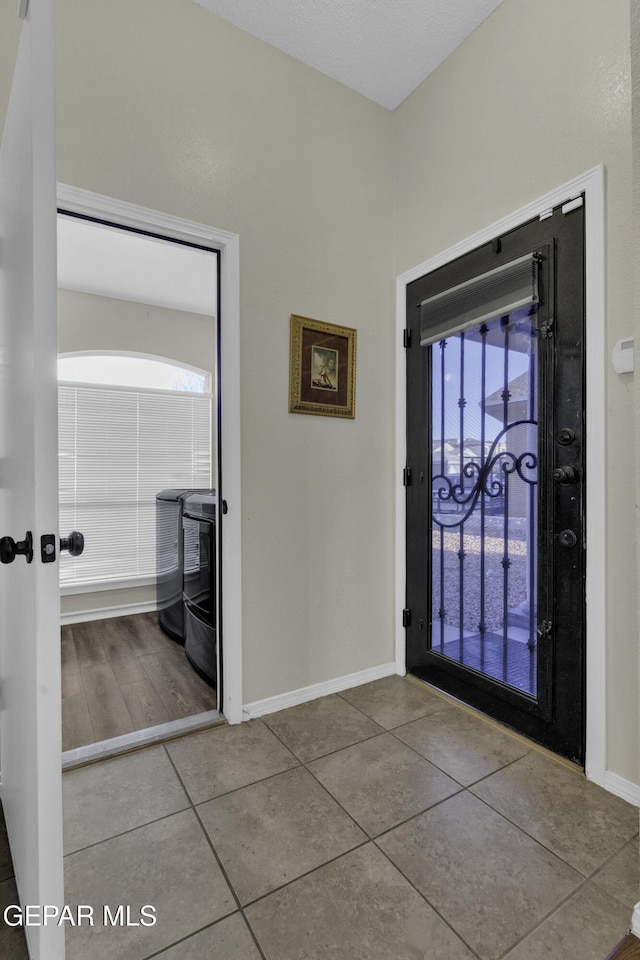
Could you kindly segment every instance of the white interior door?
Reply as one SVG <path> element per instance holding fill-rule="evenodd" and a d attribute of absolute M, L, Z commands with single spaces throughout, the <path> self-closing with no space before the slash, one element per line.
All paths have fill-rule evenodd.
<path fill-rule="evenodd" d="M 0 434 L 0 536 L 23 542 L 27 530 L 33 533 L 33 562 L 19 554 L 11 564 L 0 563 L 0 762 L 1 792 L 21 904 L 61 905 L 63 900 L 61 768 L 61 704 L 58 563 L 41 560 L 41 534 L 55 534 L 57 543 L 56 224 L 54 41 L 53 0 L 30 0 L 24 21 L 0 156 Z M 64 928 L 50 925 L 26 927 L 31 960 L 61 960 L 64 956 Z"/>

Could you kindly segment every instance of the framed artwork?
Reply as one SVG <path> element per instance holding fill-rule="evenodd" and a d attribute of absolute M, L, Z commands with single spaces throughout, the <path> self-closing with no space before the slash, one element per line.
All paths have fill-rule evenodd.
<path fill-rule="evenodd" d="M 356 330 L 291 314 L 290 327 L 290 353 L 289 412 L 354 419 L 355 415 Z"/>

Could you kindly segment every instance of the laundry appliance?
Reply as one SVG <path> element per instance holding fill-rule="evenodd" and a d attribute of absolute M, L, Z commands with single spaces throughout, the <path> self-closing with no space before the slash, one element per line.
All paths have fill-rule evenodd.
<path fill-rule="evenodd" d="M 216 517 L 217 499 L 215 490 L 191 492 L 182 497 L 182 531 L 184 619 L 185 653 L 192 664 L 211 685 L 215 686 L 217 677 L 217 608 Z"/>
<path fill-rule="evenodd" d="M 156 495 L 156 548 L 157 570 L 156 585 L 158 622 L 163 631 L 177 642 L 184 643 L 183 582 L 182 496 L 191 491 L 184 489 L 165 489 Z"/>

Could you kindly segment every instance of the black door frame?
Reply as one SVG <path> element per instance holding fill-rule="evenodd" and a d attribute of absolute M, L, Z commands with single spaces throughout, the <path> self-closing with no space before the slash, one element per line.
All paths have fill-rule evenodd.
<path fill-rule="evenodd" d="M 606 582 L 607 563 L 606 546 L 605 458 L 601 455 L 606 445 L 604 390 L 606 365 L 605 318 L 605 170 L 599 165 L 400 275 L 396 283 L 396 609 L 395 629 L 396 671 L 403 676 L 406 671 L 405 632 L 402 621 L 406 588 L 405 489 L 403 485 L 403 471 L 406 461 L 406 361 L 403 343 L 406 303 L 406 287 L 416 279 L 536 217 L 544 217 L 545 213 L 559 204 L 569 204 L 583 192 L 586 198 L 586 338 L 587 346 L 586 393 L 586 414 L 591 442 L 587 456 L 587 536 L 589 547 L 586 576 L 587 606 L 586 633 L 586 747 L 585 770 L 590 780 L 604 785 L 606 768 L 606 643 L 602 642 L 607 627 Z"/>
<path fill-rule="evenodd" d="M 428 481 L 407 486 L 408 528 L 417 532 L 407 540 L 407 605 L 412 616 L 407 625 L 407 664 L 411 672 L 576 762 L 584 761 L 584 505 L 585 489 L 584 464 L 586 440 L 583 413 L 584 313 L 584 204 L 565 213 L 557 206 L 551 217 L 537 218 L 415 281 L 407 290 L 407 326 L 411 333 L 406 362 L 412 373 L 408 386 L 408 437 L 413 439 L 406 463 Z M 432 365 L 449 352 L 419 345 L 421 332 L 420 305 L 425 298 L 524 257 L 533 258 L 525 265 L 537 275 L 539 299 L 532 328 L 538 330 L 535 367 L 539 396 L 537 446 L 524 455 L 529 461 L 524 477 L 538 461 L 534 475 L 538 517 L 536 621 L 533 630 L 539 625 L 536 658 L 537 695 L 442 656 L 432 635 L 432 609 L 424 577 L 431 582 L 431 476 L 439 470 L 431 463 L 430 412 Z M 570 463 L 576 478 L 570 483 L 552 482 L 552 470 Z M 464 591 L 462 586 L 467 554 L 459 549 L 460 605 Z M 505 593 L 513 559 L 503 559 Z M 475 516 L 489 507 L 492 502 L 482 493 Z M 500 329 L 510 330 L 496 318 L 489 323 L 497 337 Z M 570 447 L 561 443 L 560 428 L 570 430 Z M 508 391 L 510 377 L 504 360 L 502 390 Z M 572 539 L 567 547 L 559 535 L 562 529 Z M 467 402 L 460 398 L 461 419 Z M 484 605 L 477 615 L 484 621 Z M 511 555 L 504 540 L 505 558 Z"/>

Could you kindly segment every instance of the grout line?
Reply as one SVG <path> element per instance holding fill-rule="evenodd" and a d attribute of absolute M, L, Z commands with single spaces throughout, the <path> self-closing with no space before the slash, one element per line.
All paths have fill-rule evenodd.
<path fill-rule="evenodd" d="M 430 812 L 455 797 L 467 792 L 465 788 L 461 787 L 460 789 L 428 806 L 414 814 L 371 837 L 372 842 L 376 842 L 397 829 L 404 826 L 417 819 L 425 814 Z"/>
<path fill-rule="evenodd" d="M 404 679 L 413 684 L 423 689 L 425 688 L 448 704 L 456 707 L 463 712 L 502 732 L 511 738 L 525 745 L 530 749 L 565 767 L 585 779 L 584 769 L 579 765 L 555 753 L 509 727 L 501 723 L 425 681 L 407 672 Z"/>
<path fill-rule="evenodd" d="M 430 758 L 426 757 L 410 744 L 407 743 L 398 736 L 395 731 L 399 729 L 403 724 L 387 732 L 399 743 L 402 744 L 413 752 L 417 756 L 428 763 L 449 779 L 458 784 L 463 789 L 467 789 L 467 785 L 463 783 L 432 760 Z"/>
<path fill-rule="evenodd" d="M 269 780 L 291 770 L 296 769 L 305 765 L 296 756 L 276 734 L 274 734 L 281 744 L 287 751 L 295 762 L 293 765 L 247 783 L 199 801 L 196 803 L 191 797 L 179 774 L 178 774 L 180 781 L 188 796 L 191 803 L 194 807 L 203 805 L 204 804 L 238 792 L 249 786 Z M 191 733 L 187 732 L 180 737 L 185 740 Z M 169 741 L 165 744 L 161 744 L 167 748 L 173 741 Z M 172 758 L 170 757 L 174 769 L 178 772 Z M 203 731 L 193 731 L 194 735 Z M 216 724 L 216 726 L 227 726 L 224 724 Z M 262 718 L 254 718 L 259 721 Z"/>
<path fill-rule="evenodd" d="M 234 886 L 210 836 L 207 831 L 201 818 L 196 808 L 192 808 L 202 831 L 205 839 L 211 850 L 227 884 L 238 909 L 243 912 L 243 908 Z"/>
<path fill-rule="evenodd" d="M 252 906 L 287 888 L 299 881 L 312 875 L 327 866 L 365 847 L 374 842 L 365 834 L 363 841 L 350 849 L 339 853 L 320 864 L 310 869 L 262 895 L 248 902 L 244 905 L 244 909 Z"/>
<path fill-rule="evenodd" d="M 614 860 L 626 847 L 633 843 L 637 846 L 639 841 L 639 835 L 636 831 L 636 834 L 628 840 L 599 866 L 592 873 L 588 875 L 587 880 L 590 882 L 595 882 L 595 878 L 602 872 L 604 868 Z M 630 909 L 628 903 L 624 903 L 617 895 L 604 888 L 596 884 L 599 891 L 607 893 L 627 910 Z"/>
<path fill-rule="evenodd" d="M 403 727 L 407 726 L 418 721 L 427 719 L 435 714 L 439 713 L 445 706 L 430 710 L 427 714 L 414 718 L 411 720 L 402 722 L 391 728 L 383 728 L 385 732 L 391 735 L 400 743 L 407 747 L 423 760 L 429 763 L 450 779 L 460 785 L 461 789 L 467 789 L 507 767 L 518 760 L 523 759 L 526 753 L 521 756 L 510 761 L 505 762 L 489 773 L 475 781 L 469 784 L 465 784 L 460 781 L 451 773 L 440 766 L 433 760 L 421 753 L 414 747 L 410 744 L 406 743 L 396 732 Z M 472 716 L 476 716 L 480 719 L 487 720 L 488 724 L 502 732 L 505 730 L 501 725 L 484 717 L 484 716 L 473 710 L 469 710 Z M 353 704 L 349 704 L 352 706 L 373 722 L 377 722 L 371 717 L 358 707 Z M 523 746 L 532 746 L 525 738 L 513 737 L 522 741 Z M 444 694 L 442 696 L 443 701 L 446 701 L 445 705 L 452 702 Z M 422 681 L 415 680 L 422 687 L 429 686 Z M 455 700 L 452 705 L 459 705 Z M 440 696 L 440 691 L 435 691 Z M 343 697 L 348 704 L 350 702 Z M 313 759 L 322 759 L 319 757 Z M 326 756 L 332 755 L 328 753 Z M 338 750 L 335 752 L 341 752 Z"/>
<path fill-rule="evenodd" d="M 164 946 L 143 958 L 143 960 L 153 960 L 158 957 L 163 955 L 167 951 L 186 942 L 193 937 L 207 930 L 216 926 L 224 920 L 236 915 L 237 911 L 233 912 L 188 934 L 184 937 L 178 940 Z"/>
<path fill-rule="evenodd" d="M 268 729 L 280 742 L 288 751 L 294 755 L 299 762 L 305 765 L 315 761 L 332 755 L 350 747 L 373 739 L 380 736 L 388 731 L 379 724 L 375 724 L 379 729 L 370 735 L 367 735 L 356 741 L 328 751 L 327 753 L 312 757 L 306 760 L 300 759 L 291 746 L 286 743 L 278 732 L 271 727 L 266 718 L 266 717 L 254 718 L 262 721 Z M 368 721 L 375 723 L 372 719 L 362 712 L 358 710 Z M 294 707 L 288 709 L 296 709 Z"/>
<path fill-rule="evenodd" d="M 342 804 L 329 790 L 316 775 L 316 774 L 306 766 L 304 768 L 310 776 L 312 776 L 314 780 L 331 799 L 364 835 L 368 840 L 372 839 L 371 835 L 368 832 Z M 355 847 L 351 849 L 357 849 Z"/>
<path fill-rule="evenodd" d="M 266 960 L 265 956 L 252 928 L 245 914 L 243 906 L 232 882 L 211 838 L 206 829 L 196 806 L 192 802 L 191 807 L 197 819 L 206 840 L 217 862 L 223 876 L 236 903 L 238 909 L 245 922 L 260 954 L 262 960 Z M 165 746 L 165 751 L 178 778 L 188 797 L 188 793 L 180 775 Z"/>
<path fill-rule="evenodd" d="M 541 840 L 532 834 L 524 827 L 520 825 L 504 813 L 496 808 L 488 801 L 469 790 L 470 795 L 484 804 L 492 811 L 520 832 L 533 841 L 545 851 L 570 868 L 584 880 L 588 880 L 588 876 L 571 863 L 562 855 L 549 847 Z"/>
<path fill-rule="evenodd" d="M 257 936 L 248 918 L 242 909 L 241 913 L 246 925 L 253 940 L 259 953 L 262 960 L 267 960 L 266 956 L 264 952 Z"/>
<path fill-rule="evenodd" d="M 497 960 L 503 960 L 513 950 L 522 943 L 545 923 L 581 890 L 589 882 L 585 877 L 576 888 L 560 901 L 538 921 L 536 921 L 530 929 L 511 944 L 498 956 Z"/>
<path fill-rule="evenodd" d="M 300 765 L 307 771 L 306 772 L 313 777 L 314 781 L 324 790 L 331 799 L 349 818 L 364 835 L 368 839 L 370 839 L 367 832 L 345 808 L 342 804 L 328 789 L 318 778 L 313 771 L 309 769 L 309 764 L 320 758 L 316 758 Z M 286 749 L 289 749 L 277 733 L 271 731 L 273 734 Z M 377 734 L 367 739 L 373 739 L 381 734 Z M 350 849 L 357 849 L 356 846 Z M 326 756 L 330 756 L 333 754 L 327 754 Z M 341 751 L 334 751 L 336 753 Z"/>
<path fill-rule="evenodd" d="M 294 765 L 260 778 L 241 785 L 237 787 L 196 802 L 190 796 L 190 800 L 194 808 L 203 806 L 208 803 L 230 796 L 254 785 L 265 782 L 280 776 L 285 773 L 298 769 L 305 766 L 298 761 Z"/>
<path fill-rule="evenodd" d="M 321 759 L 334 754 L 328 754 L 321 758 L 315 758 L 302 765 L 319 785 L 325 790 L 328 795 L 338 806 L 352 821 L 360 831 L 362 831 L 369 842 L 375 842 L 379 838 L 401 826 L 420 816 L 426 812 L 436 807 L 462 792 L 466 789 L 461 784 L 459 789 L 431 805 L 421 810 L 402 821 L 395 824 L 378 834 L 371 835 L 367 831 L 318 778 L 313 770 L 309 769 L 309 764 L 314 763 L 316 759 Z M 368 740 L 374 739 L 390 731 L 384 731 L 383 734 L 378 734 Z M 285 747 L 286 745 L 274 731 L 274 736 L 276 736 Z M 351 849 L 354 850 L 366 844 L 362 843 Z M 367 741 L 360 741 L 350 746 L 358 746 L 358 744 Z M 318 867 L 313 870 L 308 872 L 315 872 L 313 871 L 321 868 Z M 341 749 L 333 752 L 336 753 L 341 752 Z M 343 855 L 353 851 L 346 851 Z M 345 747 L 344 751 L 350 747 Z"/>
<path fill-rule="evenodd" d="M 385 858 L 388 862 L 404 879 L 418 895 L 434 912 L 439 918 L 452 932 L 457 939 L 465 945 L 475 958 L 482 960 L 480 956 L 453 926 L 451 923 L 440 911 L 418 888 L 404 872 L 378 844 L 376 840 L 371 841 L 376 848 Z"/>
<path fill-rule="evenodd" d="M 206 840 L 218 864 L 229 887 L 231 893 L 236 903 L 238 909 L 241 910 L 241 904 L 234 887 L 230 880 L 212 841 L 211 838 L 205 828 L 197 809 L 190 799 L 190 807 L 195 815 Z M 188 796 L 186 788 L 174 763 L 165 748 L 167 755 L 177 777 Z"/>
<path fill-rule="evenodd" d="M 472 787 L 475 787 L 487 780 L 491 779 L 496 774 L 504 771 L 516 764 L 527 756 L 526 753 L 521 756 L 505 762 L 494 770 L 480 777 L 476 780 L 466 785 L 466 789 L 471 790 Z"/>
<path fill-rule="evenodd" d="M 151 825 L 158 823 L 185 812 L 192 808 L 192 804 L 187 795 L 185 806 L 179 809 L 167 814 L 145 822 L 130 828 L 101 839 L 85 846 L 68 852 L 64 854 L 64 859 L 69 858 L 110 841 L 127 835 Z"/>

